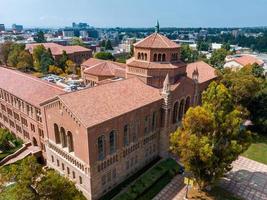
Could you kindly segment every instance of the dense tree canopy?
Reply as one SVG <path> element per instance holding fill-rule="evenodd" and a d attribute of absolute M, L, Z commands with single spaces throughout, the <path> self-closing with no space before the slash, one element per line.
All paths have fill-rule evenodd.
<path fill-rule="evenodd" d="M 214 50 L 212 53 L 210 60 L 210 64 L 215 67 L 219 69 L 222 69 L 224 64 L 225 64 L 225 59 L 226 57 L 229 53 L 226 49 L 222 48 L 220 49 Z"/>
<path fill-rule="evenodd" d="M 198 59 L 199 53 L 198 55 L 198 51 L 194 50 L 189 47 L 189 45 L 182 45 L 181 48 L 181 59 L 183 62 L 190 63 L 194 62 Z"/>
<path fill-rule="evenodd" d="M 35 37 L 34 36 L 34 40 L 38 43 L 45 43 L 46 41 L 45 37 L 44 36 L 44 32 L 43 31 L 39 31 Z"/>
<path fill-rule="evenodd" d="M 0 194 L 0 199 L 9 192 L 9 190 L 5 191 L 5 187 L 3 183 L 12 181 L 14 183 L 13 187 L 15 187 L 12 191 L 12 195 L 15 196 L 15 200 L 71 200 L 85 200 L 85 198 L 80 191 L 76 190 L 74 183 L 59 174 L 53 170 L 44 170 L 41 165 L 37 163 L 36 158 L 31 156 L 24 159 L 19 163 L 15 164 L 5 167 L 0 168 L 0 183 L 2 183 L 0 186 L 3 191 Z"/>
<path fill-rule="evenodd" d="M 114 57 L 111 53 L 107 52 L 99 52 L 95 54 L 94 57 L 98 59 L 107 60 L 114 60 Z"/>
<path fill-rule="evenodd" d="M 247 116 L 240 107 L 235 106 L 231 95 L 228 89 L 224 85 L 213 82 L 203 95 L 203 105 L 194 108 L 190 108 L 183 119 L 182 125 L 171 137 L 171 151 L 178 155 L 188 171 L 190 171 L 193 175 L 200 188 L 203 189 L 207 186 L 214 183 L 231 169 L 231 163 L 243 152 L 249 147 L 252 133 L 242 128 L 244 122 Z"/>

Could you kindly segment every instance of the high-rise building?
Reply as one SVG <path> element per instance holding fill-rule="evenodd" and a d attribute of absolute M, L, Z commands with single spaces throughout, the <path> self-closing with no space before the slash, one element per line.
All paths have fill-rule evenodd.
<path fill-rule="evenodd" d="M 15 32 L 22 32 L 23 30 L 23 25 L 21 25 L 13 24 L 12 26 L 12 30 Z"/>
<path fill-rule="evenodd" d="M 4 24 L 0 24 L 0 32 L 3 31 L 5 31 L 5 25 Z"/>

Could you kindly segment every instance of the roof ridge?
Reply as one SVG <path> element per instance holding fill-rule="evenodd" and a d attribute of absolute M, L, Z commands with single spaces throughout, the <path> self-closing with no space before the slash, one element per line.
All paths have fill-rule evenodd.
<path fill-rule="evenodd" d="M 170 46 L 163 38 L 161 34 L 158 34 L 161 39 L 167 46 L 167 47 L 171 47 Z"/>

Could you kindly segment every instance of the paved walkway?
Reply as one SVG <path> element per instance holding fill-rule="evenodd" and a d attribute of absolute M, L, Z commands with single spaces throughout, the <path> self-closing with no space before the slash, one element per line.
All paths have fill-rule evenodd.
<path fill-rule="evenodd" d="M 245 200 L 267 200 L 267 165 L 262 164 L 258 162 L 248 159 L 244 157 L 239 157 L 239 159 L 233 163 L 233 168 L 221 182 L 221 186 L 223 187 L 229 191 L 239 196 Z"/>
<path fill-rule="evenodd" d="M 184 198 L 185 194 L 185 186 L 183 182 L 184 182 L 184 177 L 181 175 L 177 175 L 160 193 L 153 198 L 153 200 L 181 200 Z"/>
<path fill-rule="evenodd" d="M 23 159 L 28 156 L 31 155 L 33 155 L 40 152 L 41 151 L 39 147 L 35 146 L 28 146 L 30 147 L 26 147 L 28 148 L 26 149 L 15 157 L 6 162 L 4 165 L 8 165 L 16 162 Z"/>
<path fill-rule="evenodd" d="M 239 196 L 245 200 L 267 200 L 267 165 L 262 164 L 258 162 L 242 157 L 239 157 L 239 159 L 233 163 L 233 168 L 221 182 L 221 186 L 227 190 Z M 185 193 L 185 186 L 183 182 L 183 176 L 177 175 L 158 195 L 153 198 L 153 200 L 183 200 Z"/>

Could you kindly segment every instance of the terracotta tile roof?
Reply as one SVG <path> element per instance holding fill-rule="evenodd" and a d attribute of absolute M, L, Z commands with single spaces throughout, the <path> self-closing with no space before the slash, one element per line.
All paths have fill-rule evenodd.
<path fill-rule="evenodd" d="M 243 66 L 249 65 L 251 64 L 255 64 L 255 63 L 259 65 L 263 65 L 264 63 L 263 61 L 258 59 L 255 57 L 247 55 L 245 55 L 238 57 L 234 57 L 234 58 L 228 61 L 228 62 L 233 61 L 235 61 Z"/>
<path fill-rule="evenodd" d="M 215 72 L 215 68 L 212 67 L 206 63 L 202 61 L 198 61 L 198 62 L 191 63 L 187 65 L 186 72 L 187 70 L 187 76 L 192 79 L 192 75 L 195 69 L 197 69 L 199 74 L 199 83 L 202 83 L 210 80 L 216 78 Z"/>
<path fill-rule="evenodd" d="M 137 78 L 131 78 L 129 79 L 123 80 L 101 85 L 95 87 L 61 95 L 59 95 L 59 98 L 81 122 L 85 127 L 90 127 L 126 113 L 142 107 L 145 105 L 161 100 L 160 91 L 145 84 Z"/>
<path fill-rule="evenodd" d="M 64 93 L 63 89 L 56 85 L 24 73 L 15 70 L 9 69 L 2 67 L 0 67 L 0 88 L 4 89 L 6 91 L 27 102 L 35 106 L 39 107 L 40 103 L 56 96 Z"/>
<path fill-rule="evenodd" d="M 159 49 L 164 48 L 178 48 L 181 46 L 176 43 L 167 38 L 167 37 L 162 35 L 158 33 L 154 33 L 144 39 L 134 44 L 135 47 L 142 48 L 155 48 Z"/>
<path fill-rule="evenodd" d="M 34 48 L 39 45 L 43 45 L 46 49 L 50 48 L 53 55 L 62 55 L 63 51 L 66 51 L 67 54 L 72 54 L 76 52 L 86 52 L 91 51 L 91 50 L 81 46 L 64 46 L 54 43 L 35 43 L 33 44 L 26 44 L 26 49 L 27 49 L 32 53 Z"/>
<path fill-rule="evenodd" d="M 129 66 L 143 68 L 147 69 L 150 68 L 167 69 L 172 69 L 185 66 L 185 63 L 184 63 L 180 61 L 169 63 L 163 63 L 153 62 L 149 62 L 137 60 L 134 58 L 130 58 L 132 59 L 127 60 L 127 65 Z"/>
<path fill-rule="evenodd" d="M 126 65 L 124 64 L 119 63 L 115 62 L 102 60 L 96 59 L 90 58 L 92 59 L 89 59 L 81 65 L 84 67 L 86 67 L 86 70 L 85 68 L 84 73 L 93 75 L 98 76 L 110 76 L 121 77 L 125 77 L 126 69 Z"/>

